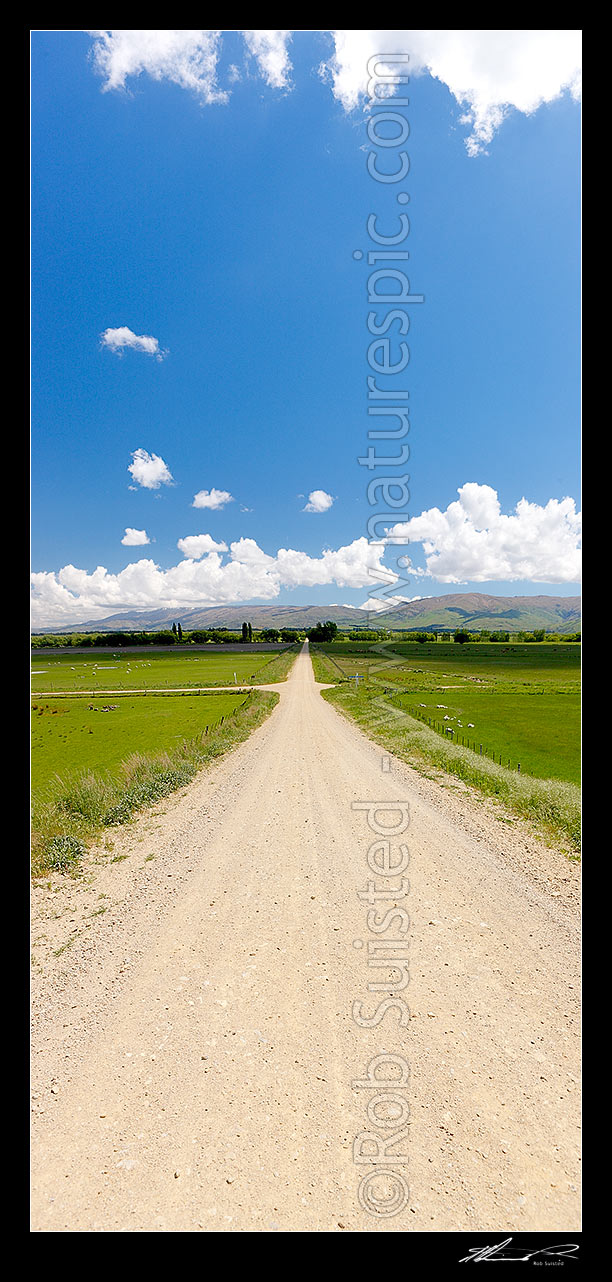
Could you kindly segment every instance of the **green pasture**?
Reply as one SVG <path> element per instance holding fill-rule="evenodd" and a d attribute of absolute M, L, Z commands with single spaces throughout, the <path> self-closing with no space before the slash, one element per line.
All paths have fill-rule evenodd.
<path fill-rule="evenodd" d="M 240 653 L 234 652 L 152 653 L 145 650 L 138 653 L 107 652 L 78 655 L 71 653 L 49 656 L 38 650 L 32 657 L 32 693 L 63 691 L 90 693 L 102 690 L 158 689 L 268 683 L 284 680 L 297 652 L 296 646 L 285 650 Z"/>
<path fill-rule="evenodd" d="M 479 678 L 486 683 L 511 682 L 519 686 L 532 683 L 562 685 L 577 688 L 580 677 L 580 647 L 574 644 L 519 644 L 509 645 L 480 643 L 463 645 L 442 643 L 378 643 L 374 649 L 372 643 L 336 643 L 313 646 L 313 654 L 325 655 L 329 662 L 329 667 L 345 677 L 357 673 L 368 678 L 382 680 L 388 675 L 403 685 L 417 687 L 425 676 L 436 683 L 454 679 L 472 681 Z"/>
<path fill-rule="evenodd" d="M 209 726 L 209 732 L 242 705 L 248 696 L 243 693 L 223 693 L 192 696 L 117 696 L 116 700 L 100 698 L 94 700 L 77 697 L 32 700 L 31 775 L 33 797 L 53 793 L 84 772 L 116 772 L 126 757 L 133 753 L 147 755 L 173 751 L 184 741 L 200 736 Z"/>
<path fill-rule="evenodd" d="M 431 723 L 450 738 L 455 742 L 471 746 L 479 753 L 481 744 L 486 755 L 513 769 L 520 765 L 522 772 L 537 778 L 552 778 L 580 783 L 580 698 L 578 694 L 494 692 L 467 690 L 446 692 L 442 699 L 432 698 L 430 691 L 400 695 L 391 700 L 394 705 Z"/>
<path fill-rule="evenodd" d="M 375 644 L 337 642 L 312 647 L 317 680 L 342 683 L 354 691 L 353 712 L 360 719 L 367 715 L 367 706 L 382 696 L 393 706 L 430 725 L 441 737 L 474 749 L 501 764 L 538 779 L 550 779 L 578 783 L 580 778 L 580 647 L 570 644 L 512 644 L 400 643 Z"/>

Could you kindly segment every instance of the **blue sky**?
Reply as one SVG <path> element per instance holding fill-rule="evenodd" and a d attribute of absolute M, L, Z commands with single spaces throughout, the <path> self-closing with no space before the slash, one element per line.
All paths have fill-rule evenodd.
<path fill-rule="evenodd" d="M 35 626 L 84 621 L 133 604 L 143 608 L 248 601 L 364 604 L 377 566 L 405 598 L 471 590 L 506 594 L 577 594 L 580 418 L 580 107 L 569 78 L 566 33 L 521 33 L 490 52 L 505 116 L 487 78 L 466 87 L 465 55 L 469 38 L 505 33 L 344 33 L 351 37 L 404 39 L 414 68 L 403 116 L 409 124 L 410 172 L 400 186 L 410 201 L 399 208 L 397 186 L 377 184 L 367 171 L 368 139 L 361 87 L 361 50 L 327 32 L 240 34 L 35 32 L 32 37 L 32 557 Z M 407 546 L 368 544 L 366 523 L 375 510 L 365 492 L 375 473 L 358 464 L 369 446 L 367 290 L 368 214 L 389 234 L 403 209 L 411 220 L 403 269 L 426 302 L 408 307 L 410 362 L 386 387 L 410 392 L 410 498 L 397 517 Z M 544 34 L 559 65 L 556 81 L 539 84 L 529 40 Z M 232 497 L 216 506 L 194 506 L 194 496 L 212 490 Z M 434 37 L 465 37 L 461 48 L 439 51 Z M 396 581 L 398 551 L 413 565 Z M 201 36 L 194 55 L 180 41 Z M 380 148 L 380 165 L 391 162 L 392 148 Z"/>

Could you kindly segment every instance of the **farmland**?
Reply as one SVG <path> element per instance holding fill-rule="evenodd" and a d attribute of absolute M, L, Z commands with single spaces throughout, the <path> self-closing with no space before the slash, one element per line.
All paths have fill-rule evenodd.
<path fill-rule="evenodd" d="M 33 656 L 31 753 L 33 870 L 36 876 L 50 869 L 77 867 L 88 841 L 108 825 L 129 820 L 132 814 L 189 782 L 199 769 L 245 738 L 266 717 L 278 701 L 277 693 L 244 689 L 245 685 L 272 684 L 285 680 L 298 649 L 279 649 L 244 653 L 201 652 L 190 654 L 143 651 L 126 654 Z"/>
<path fill-rule="evenodd" d="M 367 733 L 407 759 L 426 759 L 492 793 L 520 801 L 532 786 L 530 796 L 540 798 L 548 788 L 546 808 L 556 826 L 558 809 L 571 810 L 571 819 L 563 818 L 560 826 L 575 839 L 580 771 L 580 649 L 573 645 L 401 643 L 376 644 L 334 642 L 312 650 L 317 680 L 336 683 L 324 696 L 366 729 Z M 551 789 L 559 791 L 560 803 L 550 800 Z"/>
<path fill-rule="evenodd" d="M 32 701 L 32 787 L 34 799 L 43 793 L 56 793 L 83 771 L 117 771 L 128 752 L 145 754 L 173 751 L 181 742 L 209 732 L 238 708 L 248 696 L 241 692 L 236 694 L 216 693 L 200 696 L 122 697 L 113 705 L 99 697 L 93 704 L 90 699 L 78 697 Z"/>
<path fill-rule="evenodd" d="M 239 653 L 201 650 L 196 653 L 142 651 L 82 654 L 73 653 L 46 655 L 39 651 L 34 654 L 32 668 L 32 693 L 80 692 L 89 694 L 105 690 L 131 690 L 193 688 L 230 685 L 272 683 L 285 679 L 296 652 L 295 648 Z"/>

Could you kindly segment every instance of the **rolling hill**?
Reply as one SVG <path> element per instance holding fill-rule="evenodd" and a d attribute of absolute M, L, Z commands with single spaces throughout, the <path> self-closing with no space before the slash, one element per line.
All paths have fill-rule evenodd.
<path fill-rule="evenodd" d="M 218 627 L 239 630 L 243 621 L 250 621 L 254 628 L 277 627 L 304 629 L 329 618 L 340 628 L 385 627 L 395 630 L 415 630 L 454 629 L 461 626 L 474 631 L 485 629 L 515 631 L 541 629 L 557 632 L 576 632 L 581 627 L 581 597 L 540 596 L 504 597 L 470 592 L 423 598 L 380 612 L 335 605 L 296 606 L 266 605 L 217 606 L 183 609 L 162 609 L 143 612 L 129 608 L 101 619 L 37 631 L 73 632 L 77 631 L 162 630 L 179 621 L 184 630 Z"/>

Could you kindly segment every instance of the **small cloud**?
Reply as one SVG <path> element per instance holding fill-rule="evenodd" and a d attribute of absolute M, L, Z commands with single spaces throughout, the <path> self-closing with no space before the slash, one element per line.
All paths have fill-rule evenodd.
<path fill-rule="evenodd" d="M 383 598 L 368 597 L 358 608 L 369 611 L 378 612 L 389 611 L 394 607 L 425 599 L 421 596 L 408 597 L 398 596 L 388 596 Z"/>
<path fill-rule="evenodd" d="M 261 75 L 269 86 L 275 88 L 287 88 L 289 84 L 289 74 L 292 69 L 287 50 L 287 46 L 291 38 L 291 32 L 287 30 L 244 30 L 242 34 L 248 50 L 256 59 Z"/>
<path fill-rule="evenodd" d="M 183 552 L 184 556 L 190 559 L 199 560 L 202 556 L 210 554 L 212 552 L 223 552 L 228 551 L 227 543 L 221 542 L 216 542 L 209 533 L 187 536 L 178 540 L 177 545 L 178 549 Z"/>
<path fill-rule="evenodd" d="M 140 448 L 132 453 L 133 462 L 129 465 L 128 470 L 139 486 L 152 490 L 158 490 L 162 484 L 169 485 L 173 483 L 173 477 L 164 460 L 156 454 L 150 454 L 145 450 Z"/>
<path fill-rule="evenodd" d="M 168 353 L 167 349 L 161 350 L 158 339 L 147 335 L 137 335 L 126 326 L 117 328 L 108 328 L 100 336 L 102 346 L 107 348 L 119 356 L 123 355 L 123 349 L 131 349 L 155 356 L 158 361 L 163 360 Z"/>
<path fill-rule="evenodd" d="M 328 510 L 332 505 L 334 501 L 334 497 L 322 490 L 314 490 L 308 494 L 308 502 L 302 510 L 309 512 L 321 513 Z"/>
<path fill-rule="evenodd" d="M 213 488 L 209 491 L 204 489 L 194 495 L 192 506 L 196 508 L 203 509 L 217 510 L 222 508 L 230 502 L 234 501 L 233 496 L 229 492 Z"/>
<path fill-rule="evenodd" d="M 217 86 L 217 66 L 220 44 L 220 32 L 212 30 L 141 30 L 117 29 L 90 31 L 94 41 L 92 51 L 93 66 L 104 79 L 103 90 L 125 90 L 128 78 L 146 75 L 157 81 L 167 80 L 194 93 L 203 104 L 227 102 L 227 94 Z"/>
<path fill-rule="evenodd" d="M 130 527 L 126 527 L 124 536 L 120 542 L 126 546 L 142 546 L 150 543 L 150 539 L 145 530 L 138 530 Z"/>

